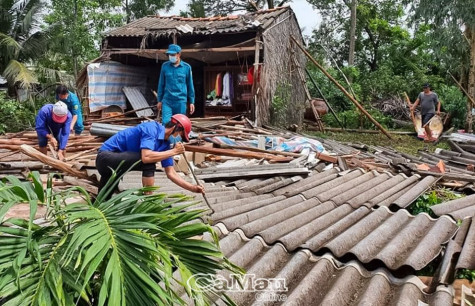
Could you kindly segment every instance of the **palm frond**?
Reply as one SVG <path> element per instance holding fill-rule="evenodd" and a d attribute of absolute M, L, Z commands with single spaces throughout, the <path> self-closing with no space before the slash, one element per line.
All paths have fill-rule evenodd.
<path fill-rule="evenodd" d="M 6 52 L 7 52 L 7 56 L 11 58 L 17 58 L 21 50 L 21 45 L 12 37 L 3 33 L 0 33 L 0 47 L 3 47 Z"/>
<path fill-rule="evenodd" d="M 24 16 L 21 22 L 21 32 L 25 34 L 29 34 L 30 32 L 34 30 L 38 30 L 39 22 L 38 20 L 40 16 L 39 15 L 43 7 L 43 6 L 40 1 L 39 3 L 31 2 L 31 6 L 27 6 L 25 11 L 24 12 Z"/>
<path fill-rule="evenodd" d="M 201 292 L 200 287 L 207 278 L 194 279 L 194 274 L 207 273 L 210 278 L 218 271 L 226 269 L 236 272 L 243 272 L 230 263 L 219 250 L 216 234 L 209 225 L 197 222 L 202 212 L 180 202 L 190 200 L 184 196 L 173 196 L 173 201 L 165 194 L 143 195 L 149 188 L 131 189 L 107 199 L 107 191 L 102 190 L 94 202 L 83 188 L 75 187 L 55 195 L 50 191 L 40 192 L 39 175 L 33 174 L 29 183 L 12 178 L 0 183 L 0 191 L 6 190 L 0 197 L 0 205 L 20 200 L 28 200 L 31 208 L 30 220 L 8 219 L 0 226 L 0 300 L 6 305 L 70 305 L 82 301 L 99 305 L 158 305 L 185 304 L 180 297 L 184 292 L 199 305 L 210 305 L 219 295 L 218 291 Z M 50 203 L 52 211 L 51 226 L 41 227 L 32 223 L 38 202 Z M 73 196 L 77 199 L 78 191 L 83 197 L 83 201 L 65 205 L 65 201 Z M 206 233 L 211 233 L 213 241 L 200 240 L 195 238 Z M 112 190 L 117 182 L 109 181 L 107 189 Z M 227 304 L 233 304 L 224 296 L 223 301 Z"/>
<path fill-rule="evenodd" d="M 3 75 L 11 85 L 18 83 L 20 88 L 27 88 L 38 82 L 33 72 L 28 69 L 24 64 L 16 60 L 11 60 L 5 69 Z"/>

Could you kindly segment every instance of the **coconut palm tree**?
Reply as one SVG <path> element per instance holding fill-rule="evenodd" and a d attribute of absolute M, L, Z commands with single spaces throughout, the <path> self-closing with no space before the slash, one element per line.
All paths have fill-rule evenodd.
<path fill-rule="evenodd" d="M 218 297 L 216 292 L 198 290 L 208 281 L 200 276 L 199 283 L 190 276 L 199 273 L 213 274 L 223 269 L 240 272 L 220 252 L 216 236 L 210 226 L 199 221 L 202 211 L 193 209 L 183 203 L 186 198 L 182 196 L 169 197 L 165 194 L 144 195 L 145 188 L 128 190 L 105 200 L 116 185 L 110 183 L 93 201 L 86 191 L 77 186 L 60 193 L 53 193 L 50 180 L 44 192 L 39 173 L 31 173 L 31 182 L 22 182 L 11 176 L 4 182 L 0 182 L 0 304 L 6 305 L 168 305 L 184 303 L 180 297 L 185 293 L 198 305 L 208 305 Z M 14 218 L 2 220 L 7 210 L 19 201 L 28 202 L 30 206 L 30 220 Z M 47 205 L 49 213 L 45 223 L 41 226 L 34 223 L 34 216 L 40 203 Z M 214 238 L 212 242 L 195 238 L 209 232 Z M 77 198 L 78 192 L 83 198 L 65 206 L 65 199 Z M 225 296 L 223 302 L 231 303 Z"/>
<path fill-rule="evenodd" d="M 7 79 L 10 87 L 17 85 L 24 88 L 38 82 L 34 70 L 30 68 L 35 65 L 35 60 L 41 56 L 47 49 L 47 36 L 48 30 L 40 29 L 41 16 L 43 7 L 42 0 L 0 0 L 0 74 Z"/>

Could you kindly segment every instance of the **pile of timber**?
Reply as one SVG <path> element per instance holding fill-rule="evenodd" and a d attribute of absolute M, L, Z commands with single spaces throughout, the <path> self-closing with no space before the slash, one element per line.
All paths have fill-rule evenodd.
<path fill-rule="evenodd" d="M 72 186 L 81 186 L 93 194 L 97 194 L 97 176 L 84 170 L 94 163 L 98 149 L 104 141 L 104 138 L 90 135 L 87 130 L 80 136 L 70 135 L 67 148 L 67 153 L 65 161 L 59 161 L 56 157 L 56 153 L 50 145 L 47 156 L 38 151 L 38 145 L 36 132 L 32 131 L 28 131 L 12 134 L 6 134 L 0 138 L 0 178 L 12 175 L 22 179 L 26 179 L 30 171 L 38 171 L 45 183 L 48 179 L 48 174 L 53 173 L 64 174 L 56 176 L 53 180 L 53 183 L 56 188 L 63 189 Z"/>
<path fill-rule="evenodd" d="M 261 140 L 266 137 L 280 137 L 286 139 L 302 135 L 268 126 L 256 127 L 248 118 L 236 118 L 214 117 L 192 119 L 194 136 L 185 146 L 186 151 L 206 156 L 205 162 L 199 166 L 209 167 L 198 171 L 201 179 L 210 181 L 233 177 L 245 177 L 249 178 L 275 176 L 305 176 L 314 168 L 321 169 L 330 163 L 344 170 L 357 167 L 369 170 L 411 173 L 425 175 L 434 175 L 442 177 L 442 181 L 464 181 L 466 185 L 475 183 L 473 168 L 475 157 L 472 145 L 451 143 L 453 151 L 440 150 L 435 153 L 420 152 L 418 157 L 408 155 L 386 148 L 361 144 L 345 144 L 330 140 L 317 138 L 330 153 L 324 154 L 319 153 L 309 156 L 299 153 L 274 151 L 261 142 L 258 148 L 249 146 L 224 144 L 214 140 L 214 136 L 224 136 L 237 142 L 252 140 Z M 0 177 L 15 175 L 21 178 L 27 177 L 29 171 L 34 170 L 44 174 L 53 172 L 65 174 L 59 185 L 80 185 L 88 190 L 97 191 L 97 181 L 95 165 L 97 150 L 107 138 L 119 131 L 128 127 L 124 125 L 113 125 L 96 122 L 80 136 L 71 135 L 67 149 L 66 161 L 62 162 L 56 159 L 50 150 L 47 157 L 38 151 L 36 132 L 32 131 L 10 134 L 0 137 Z M 220 168 L 219 164 L 226 160 L 256 160 L 255 165 L 228 169 Z M 444 163 L 445 174 L 422 170 L 416 166 L 424 162 L 433 170 L 441 159 Z M 308 135 L 304 137 L 316 138 Z"/>

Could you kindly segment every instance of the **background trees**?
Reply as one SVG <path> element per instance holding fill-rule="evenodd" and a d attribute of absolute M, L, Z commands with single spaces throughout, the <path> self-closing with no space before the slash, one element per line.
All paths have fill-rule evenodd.
<path fill-rule="evenodd" d="M 367 105 L 377 105 L 377 101 L 400 96 L 406 90 L 413 101 L 420 90 L 422 83 L 429 82 L 441 96 L 443 108 L 454 116 L 454 121 L 459 127 L 465 120 L 467 129 L 471 129 L 471 114 L 472 106 L 450 76 L 451 73 L 471 96 L 475 97 L 475 8 L 470 0 L 419 0 L 414 2 L 406 0 L 307 0 L 321 13 L 322 21 L 309 40 L 309 47 L 315 57 L 319 58 L 338 79 L 345 83 L 340 70 L 347 76 L 358 99 Z M 79 70 L 88 61 L 99 55 L 102 33 L 110 29 L 144 16 L 159 13 L 174 6 L 175 0 L 0 0 L 0 75 L 7 79 L 11 88 L 38 86 L 42 88 L 51 83 L 73 81 Z M 190 0 L 180 13 L 184 16 L 199 17 L 219 15 L 270 8 L 287 4 L 289 0 L 222 0 Z M 324 92 L 337 109 L 352 111 L 352 105 L 309 65 L 311 72 L 318 80 Z M 464 110 L 460 110 L 460 99 L 465 99 Z"/>

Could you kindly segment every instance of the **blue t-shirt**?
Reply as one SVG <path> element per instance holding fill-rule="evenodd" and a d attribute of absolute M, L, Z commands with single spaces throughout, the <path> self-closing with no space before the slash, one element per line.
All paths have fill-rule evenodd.
<path fill-rule="evenodd" d="M 47 134 L 51 134 L 55 137 L 60 135 L 59 148 L 60 150 L 64 150 L 67 145 L 70 133 L 70 127 L 72 119 L 72 115 L 69 111 L 67 115 L 67 120 L 63 123 L 58 123 L 54 121 L 52 117 L 53 113 L 53 104 L 45 104 L 39 111 L 36 117 L 35 122 L 35 128 L 38 134 L 42 137 L 46 137 Z"/>
<path fill-rule="evenodd" d="M 70 91 L 68 91 L 68 97 L 65 99 L 59 99 L 59 95 L 56 95 L 56 99 L 61 101 L 65 103 L 73 116 L 75 115 L 82 116 L 82 112 L 81 105 L 79 99 L 76 94 L 75 94 Z"/>
<path fill-rule="evenodd" d="M 133 127 L 120 131 L 109 139 L 100 147 L 99 151 L 126 152 L 141 152 L 142 149 L 147 149 L 158 152 L 166 151 L 170 149 L 170 142 L 164 139 L 165 135 L 165 128 L 157 122 L 145 122 Z M 160 161 L 163 168 L 173 166 L 173 160 L 171 157 Z"/>

